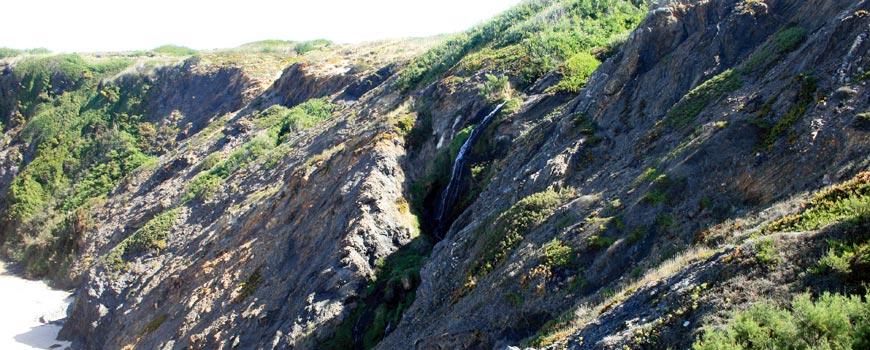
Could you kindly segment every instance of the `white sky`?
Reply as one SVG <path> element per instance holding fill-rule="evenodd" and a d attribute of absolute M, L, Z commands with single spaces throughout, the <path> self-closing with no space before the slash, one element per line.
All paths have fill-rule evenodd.
<path fill-rule="evenodd" d="M 230 48 L 249 42 L 267 39 L 304 40 L 323 38 L 342 43 L 406 37 L 425 36 L 462 31 L 509 8 L 519 0 L 288 0 L 203 1 L 199 0 L 5 0 L 1 6 L 3 15 L 0 21 L 0 46 L 20 49 L 42 47 L 58 52 L 118 51 L 150 49 L 166 44 L 181 45 L 199 49 Z"/>

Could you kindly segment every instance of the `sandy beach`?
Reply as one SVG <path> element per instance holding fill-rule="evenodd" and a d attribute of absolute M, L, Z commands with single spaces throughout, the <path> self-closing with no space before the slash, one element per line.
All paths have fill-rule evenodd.
<path fill-rule="evenodd" d="M 56 340 L 57 335 L 61 327 L 53 322 L 65 319 L 67 307 L 72 300 L 71 293 L 52 289 L 45 282 L 28 280 L 15 275 L 8 270 L 6 262 L 0 261 L 0 309 L 2 313 L 0 320 L 0 349 L 9 350 L 32 349 L 65 349 L 69 347 L 69 343 Z"/>

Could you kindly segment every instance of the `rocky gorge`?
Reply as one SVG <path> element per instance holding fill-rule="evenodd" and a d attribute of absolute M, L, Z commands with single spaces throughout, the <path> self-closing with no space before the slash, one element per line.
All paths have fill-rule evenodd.
<path fill-rule="evenodd" d="M 48 277 L 56 286 L 76 289 L 61 337 L 78 349 L 632 349 L 701 348 L 738 313 L 760 304 L 787 305 L 805 292 L 818 301 L 826 293 L 861 297 L 867 278 L 870 214 L 870 104 L 867 88 L 870 66 L 870 2 L 837 0 L 711 0 L 633 1 L 538 0 L 525 2 L 484 24 L 450 37 L 342 45 L 325 42 L 251 46 L 191 55 L 20 55 L 0 60 L 0 179 L 3 252 L 34 277 Z M 444 190 L 456 191 L 443 209 Z"/>

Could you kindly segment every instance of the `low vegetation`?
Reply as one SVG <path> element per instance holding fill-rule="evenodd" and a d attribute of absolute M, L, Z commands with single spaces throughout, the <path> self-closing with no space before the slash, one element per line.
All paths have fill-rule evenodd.
<path fill-rule="evenodd" d="M 165 248 L 171 229 L 178 220 L 180 210 L 177 208 L 168 210 L 155 216 L 142 227 L 137 230 L 131 235 L 114 247 L 106 257 L 106 263 L 116 270 L 121 270 L 126 268 L 126 259 L 131 256 L 155 249 L 159 251 Z"/>
<path fill-rule="evenodd" d="M 475 280 L 501 265 L 522 241 L 525 235 L 550 217 L 560 205 L 575 195 L 572 190 L 557 191 L 550 189 L 546 191 L 533 194 L 519 201 L 506 211 L 499 215 L 484 236 L 482 240 L 483 244 L 468 273 L 469 278 L 468 283 L 473 285 Z M 562 249 L 554 249 L 558 251 Z"/>
<path fill-rule="evenodd" d="M 572 249 L 559 239 L 555 239 L 544 245 L 544 258 L 546 266 L 551 268 L 558 267 L 564 268 L 574 264 L 575 256 Z"/>
<path fill-rule="evenodd" d="M 74 242 L 81 231 L 65 223 L 105 196 L 122 180 L 140 166 L 153 163 L 155 156 L 162 152 L 158 141 L 145 125 L 141 104 L 148 89 L 148 85 L 134 80 L 106 84 L 104 79 L 114 76 L 130 65 L 130 61 L 122 59 L 106 59 L 90 60 L 74 54 L 61 55 L 24 57 L 13 72 L 22 85 L 16 96 L 19 103 L 10 110 L 0 110 L 0 114 L 7 119 L 0 121 L 7 126 L 24 126 L 19 136 L 31 146 L 18 175 L 11 183 L 4 199 L 7 204 L 1 218 L 7 230 L 4 237 L 16 260 L 24 262 L 30 272 L 39 275 L 49 270 L 60 271 L 75 246 L 63 242 Z M 29 239 L 20 231 L 22 227 L 45 233 L 37 240 Z"/>
<path fill-rule="evenodd" d="M 278 105 L 274 105 L 259 113 L 255 118 L 255 122 L 262 128 L 266 129 L 266 134 L 256 137 L 249 141 L 222 161 L 219 154 L 213 154 L 206 157 L 200 165 L 200 173 L 188 184 L 187 191 L 183 200 L 188 201 L 195 199 L 203 201 L 210 199 L 216 194 L 223 180 L 234 174 L 251 162 L 268 153 L 284 142 L 290 135 L 317 125 L 331 116 L 334 106 L 325 99 L 311 99 L 291 109 Z"/>
<path fill-rule="evenodd" d="M 778 32 L 773 35 L 763 44 L 751 54 L 744 64 L 740 72 L 742 74 L 746 74 L 755 73 L 766 69 L 783 55 L 796 49 L 806 38 L 806 30 L 798 27 L 792 27 Z"/>
<path fill-rule="evenodd" d="M 817 229 L 833 223 L 857 224 L 870 221 L 870 172 L 863 172 L 856 175 L 853 179 L 819 192 L 807 203 L 801 212 L 787 216 L 771 224 L 764 229 L 766 232 L 803 231 Z"/>
<path fill-rule="evenodd" d="M 187 47 L 174 45 L 164 45 L 153 49 L 152 51 L 155 53 L 173 56 L 190 56 L 198 54 L 198 51 Z"/>
<path fill-rule="evenodd" d="M 803 116 L 814 101 L 815 93 L 818 87 L 816 79 L 811 76 L 801 74 L 793 79 L 791 86 L 796 86 L 797 90 L 792 107 L 788 109 L 784 115 L 774 122 L 764 119 L 753 120 L 753 123 L 762 130 L 762 135 L 760 147 L 765 148 L 769 148 L 787 132 L 792 126 L 796 122 Z"/>
<path fill-rule="evenodd" d="M 776 33 L 750 55 L 748 59 L 739 67 L 733 70 L 727 70 L 711 78 L 693 89 L 668 111 L 664 119 L 665 123 L 670 126 L 681 127 L 688 125 L 704 110 L 706 106 L 728 94 L 737 90 L 743 86 L 743 77 L 751 77 L 766 69 L 783 55 L 796 49 L 806 38 L 806 30 L 794 27 Z M 807 108 L 803 105 L 802 109 L 789 112 L 789 116 L 783 118 L 779 128 L 789 125 L 789 121 L 793 122 Z M 774 136 L 765 138 L 767 143 L 771 137 L 777 137 L 779 133 L 773 133 Z"/>
<path fill-rule="evenodd" d="M 466 74 L 488 69 L 504 72 L 519 79 L 521 87 L 530 84 L 546 73 L 561 66 L 562 73 L 567 81 L 556 89 L 568 91 L 579 90 L 585 82 L 586 74 L 595 63 L 589 60 L 590 54 L 596 53 L 603 54 L 613 50 L 627 32 L 638 24 L 647 10 L 646 1 L 610 0 L 595 1 L 575 0 L 539 0 L 524 2 L 485 23 L 457 35 L 415 59 L 400 75 L 395 86 L 405 91 L 423 84 L 429 83 L 451 70 Z"/>
<path fill-rule="evenodd" d="M 760 303 L 752 306 L 747 310 L 734 313 L 728 325 L 719 329 L 709 327 L 705 328 L 705 334 L 695 342 L 693 348 L 697 350 L 742 349 L 863 349 L 870 347 L 870 303 L 867 296 L 848 296 L 824 293 L 815 302 L 808 293 L 795 296 L 788 308 L 769 303 Z"/>
<path fill-rule="evenodd" d="M 671 126 L 682 127 L 690 124 L 704 109 L 708 104 L 720 98 L 726 94 L 737 90 L 743 85 L 739 75 L 732 70 L 726 70 L 703 83 L 689 92 L 675 105 L 668 112 L 665 117 L 665 123 Z"/>
<path fill-rule="evenodd" d="M 600 61 L 590 54 L 585 52 L 579 52 L 564 62 L 558 71 L 563 77 L 561 81 L 550 89 L 552 91 L 564 91 L 574 93 L 579 92 L 587 83 L 591 75 L 600 64 Z"/>

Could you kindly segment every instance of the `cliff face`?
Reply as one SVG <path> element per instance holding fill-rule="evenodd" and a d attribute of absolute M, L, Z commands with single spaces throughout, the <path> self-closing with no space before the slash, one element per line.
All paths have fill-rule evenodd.
<path fill-rule="evenodd" d="M 84 67 L 75 57 L 6 61 L 0 81 L 0 119 L 4 128 L 0 154 L 4 251 L 39 275 L 51 275 L 58 284 L 76 286 L 76 299 L 62 334 L 82 349 L 344 349 L 499 349 L 520 344 L 546 348 L 688 348 L 706 324 L 721 322 L 727 313 L 766 298 L 781 302 L 798 292 L 849 291 L 863 280 L 800 273 L 816 266 L 830 238 L 863 237 L 867 219 L 855 225 L 813 226 L 769 225 L 787 215 L 807 210 L 809 193 L 849 180 L 870 166 L 867 80 L 870 3 L 862 1 L 738 0 L 691 0 L 655 3 L 618 46 L 619 31 L 587 47 L 598 54 L 573 53 L 558 65 L 515 54 L 539 41 L 521 38 L 526 29 L 570 12 L 566 1 L 531 2 L 446 44 L 416 41 L 328 47 L 302 55 L 274 55 L 264 61 L 240 62 L 238 53 L 220 53 L 167 62 L 162 67 L 95 60 Z M 472 127 L 504 100 L 506 105 L 470 150 L 457 204 L 448 210 L 444 235 L 434 234 L 435 216 L 456 155 Z M 610 24 L 629 25 L 644 2 L 613 1 L 583 20 L 618 18 Z M 571 64 L 587 57 L 597 66 L 577 89 L 563 84 L 579 75 Z M 778 251 L 772 263 L 758 263 L 761 249 Z M 421 61 L 436 67 L 418 75 Z"/>
<path fill-rule="evenodd" d="M 351 107 L 336 105 L 331 118 L 308 130 L 287 134 L 284 142 L 243 163 L 219 184 L 212 195 L 187 199 L 197 175 L 209 173 L 202 160 L 212 154 L 230 163 L 272 131 L 263 129 L 263 110 L 285 110 L 301 103 L 292 97 L 276 99 L 282 89 L 291 89 L 304 100 L 341 93 L 334 84 L 317 84 L 328 81 L 355 81 L 343 72 L 334 73 L 312 65 L 308 74 L 298 74 L 298 64 L 287 69 L 271 88 L 258 90 L 243 77 L 216 84 L 214 80 L 226 74 L 227 68 L 206 72 L 199 83 L 193 78 L 184 96 L 161 98 L 148 105 L 178 111 L 173 102 L 197 100 L 196 111 L 182 112 L 183 120 L 208 120 L 204 128 L 195 128 L 154 166 L 133 174 L 95 209 L 95 230 L 85 234 L 78 250 L 83 264 L 72 267 L 83 272 L 77 298 L 63 333 L 83 348 L 120 348 L 130 345 L 146 348 L 310 347 L 329 336 L 339 317 L 373 272 L 373 263 L 420 234 L 408 212 L 397 209 L 404 179 L 399 159 L 405 154 L 395 134 L 385 129 L 383 118 L 360 107 L 357 118 L 346 117 Z M 172 231 L 158 251 L 123 255 L 118 265 L 102 263 L 128 239 L 164 217 L 172 213 L 165 229 Z M 366 108 L 394 109 L 388 96 Z M 180 84 L 176 77 L 165 86 Z M 237 95 L 244 91 L 254 98 Z"/>
<path fill-rule="evenodd" d="M 782 297 L 806 288 L 831 288 L 792 271 L 812 267 L 825 236 L 782 238 L 783 266 L 759 273 L 751 263 L 736 268 L 722 262 L 724 252 L 709 258 L 695 251 L 679 257 L 684 264 L 662 273 L 662 262 L 693 246 L 720 248 L 741 244 L 747 235 L 792 209 L 768 209 L 796 194 L 846 180 L 867 166 L 868 135 L 858 114 L 868 109 L 864 82 L 857 81 L 868 65 L 866 3 L 843 1 L 685 1 L 655 7 L 624 44 L 621 51 L 598 68 L 580 95 L 555 109 L 541 111 L 538 106 L 558 104 L 556 96 L 529 96 L 513 119 L 512 146 L 491 184 L 454 224 L 446 240 L 437 245 L 421 273 L 422 284 L 409 314 L 379 348 L 406 349 L 411 339 L 418 349 L 453 348 L 498 348 L 529 336 L 528 330 L 543 327 L 542 334 L 561 330 L 572 348 L 620 348 L 624 345 L 687 348 L 696 339 L 686 331 L 697 332 L 706 316 L 756 301 L 767 292 L 751 292 L 754 287 Z M 547 218 L 524 232 L 522 240 L 495 269 L 481 276 L 474 271 L 486 254 L 486 242 L 502 229 L 500 221 L 514 202 L 551 187 L 575 189 L 574 199 L 563 199 Z M 701 283 L 707 288 L 699 310 L 679 318 L 669 314 Z M 563 267 L 553 267 L 547 254 L 555 240 L 572 249 L 578 261 Z M 656 328 L 657 337 L 636 338 L 636 331 Z M 533 120 L 535 126 L 523 132 L 523 122 Z M 622 289 L 630 289 L 618 298 L 609 297 Z M 725 290 L 734 293 L 726 303 Z M 814 258 L 795 259 L 805 253 Z M 802 239 L 806 247 L 794 248 Z"/>

